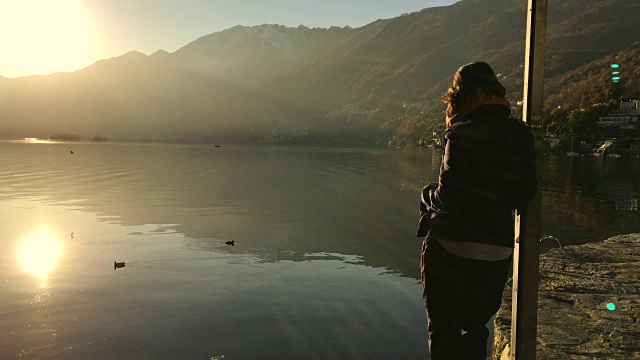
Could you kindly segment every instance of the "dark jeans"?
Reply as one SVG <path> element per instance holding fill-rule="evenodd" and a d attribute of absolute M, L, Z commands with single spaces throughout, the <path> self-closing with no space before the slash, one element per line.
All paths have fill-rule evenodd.
<path fill-rule="evenodd" d="M 500 308 L 503 291 L 512 257 L 498 261 L 489 261 L 475 260 L 456 256 L 445 249 L 439 242 L 432 239 L 425 239 L 423 246 L 421 266 L 422 271 L 423 299 L 427 310 L 430 355 L 432 360 L 486 360 L 486 354 L 488 331 L 485 325 Z"/>

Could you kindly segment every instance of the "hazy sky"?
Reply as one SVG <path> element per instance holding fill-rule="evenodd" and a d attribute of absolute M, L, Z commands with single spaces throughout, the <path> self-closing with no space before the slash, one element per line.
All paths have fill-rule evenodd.
<path fill-rule="evenodd" d="M 117 56 L 135 49 L 148 54 L 160 49 L 172 52 L 201 36 L 238 25 L 279 24 L 290 26 L 328 27 L 333 25 L 359 27 L 380 18 L 388 18 L 429 7 L 453 4 L 457 0 L 0 0 L 0 75 L 11 77 L 74 70 L 89 65 L 99 59 Z"/>

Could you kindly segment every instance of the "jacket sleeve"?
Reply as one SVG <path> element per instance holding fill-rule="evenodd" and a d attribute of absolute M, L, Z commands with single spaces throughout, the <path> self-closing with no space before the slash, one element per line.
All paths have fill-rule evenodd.
<path fill-rule="evenodd" d="M 451 129 L 445 136 L 445 145 L 442 165 L 441 166 L 439 180 L 437 186 L 429 186 L 423 190 L 423 201 L 430 211 L 441 212 L 449 212 L 464 205 L 468 198 L 465 194 L 469 188 L 467 172 L 465 165 L 465 160 L 468 156 L 463 140 L 456 137 Z"/>
<path fill-rule="evenodd" d="M 438 183 L 430 183 L 422 189 L 421 195 L 420 210 L 420 216 L 424 216 L 426 214 L 430 211 L 429 205 L 429 197 L 430 191 L 438 186 Z"/>

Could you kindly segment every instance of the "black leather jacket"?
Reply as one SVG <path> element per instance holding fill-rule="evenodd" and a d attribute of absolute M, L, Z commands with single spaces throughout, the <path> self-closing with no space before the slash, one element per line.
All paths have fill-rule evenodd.
<path fill-rule="evenodd" d="M 421 215 L 417 236 L 459 241 L 484 243 L 514 248 L 514 227 L 513 210 L 525 206 L 537 193 L 536 165 L 534 141 L 531 131 L 525 123 L 510 116 L 510 109 L 502 105 L 484 105 L 472 111 L 459 122 L 451 126 L 445 134 L 445 143 L 443 157 L 438 184 L 430 184 L 423 189 L 420 207 Z"/>

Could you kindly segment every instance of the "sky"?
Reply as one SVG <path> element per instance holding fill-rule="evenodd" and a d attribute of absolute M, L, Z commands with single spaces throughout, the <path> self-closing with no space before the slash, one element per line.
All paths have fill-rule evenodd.
<path fill-rule="evenodd" d="M 429 7 L 449 5 L 457 0 L 0 0 L 0 76 L 13 77 L 76 70 L 89 65 L 100 59 L 118 56 L 133 50 L 149 54 L 161 49 L 172 52 L 204 35 L 241 25 L 277 24 L 295 27 L 299 25 L 314 27 L 347 26 L 359 27 L 381 18 L 388 18 Z"/>

